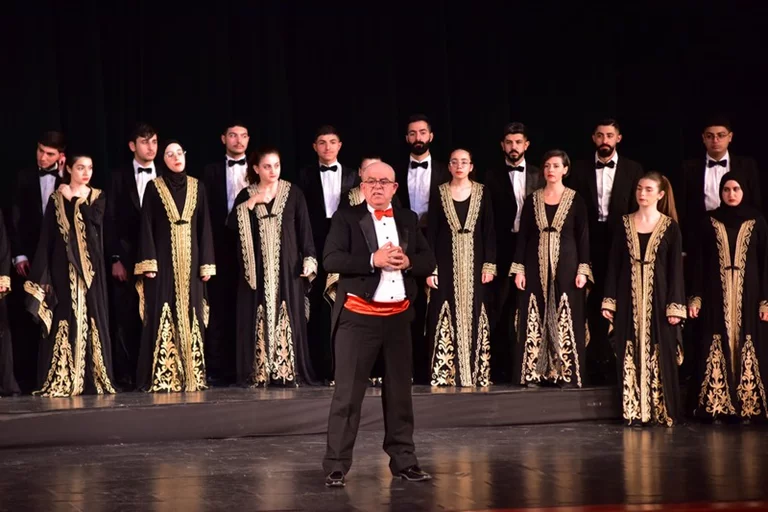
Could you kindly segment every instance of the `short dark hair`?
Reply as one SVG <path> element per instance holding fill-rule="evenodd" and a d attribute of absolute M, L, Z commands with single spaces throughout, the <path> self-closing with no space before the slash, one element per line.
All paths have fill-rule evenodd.
<path fill-rule="evenodd" d="M 74 166 L 77 161 L 82 158 L 89 158 L 93 160 L 91 153 L 82 151 L 77 149 L 74 151 L 70 151 L 67 155 L 66 159 L 65 166 L 70 168 Z M 63 169 L 62 178 L 62 183 L 67 184 L 71 184 L 71 174 L 65 169 Z"/>
<path fill-rule="evenodd" d="M 275 154 L 280 158 L 280 151 L 274 146 L 268 145 L 264 145 L 251 153 L 247 160 L 248 165 L 247 168 L 247 179 L 249 183 L 258 183 L 259 177 L 253 169 L 254 167 L 259 165 L 262 159 L 269 154 Z"/>
<path fill-rule="evenodd" d="M 707 120 L 702 128 L 702 133 L 706 131 L 706 129 L 715 126 L 722 126 L 726 128 L 728 132 L 732 131 L 730 120 L 723 116 L 713 116 Z"/>
<path fill-rule="evenodd" d="M 319 127 L 315 134 L 314 141 L 317 141 L 318 138 L 325 135 L 336 135 L 341 141 L 341 137 L 339 132 L 334 126 L 326 124 Z"/>
<path fill-rule="evenodd" d="M 501 139 L 503 141 L 507 135 L 518 134 L 522 134 L 525 139 L 528 140 L 528 132 L 527 128 L 523 123 L 519 122 L 512 122 L 505 125 Z"/>
<path fill-rule="evenodd" d="M 617 133 L 620 133 L 620 126 L 617 120 L 613 118 L 605 118 L 600 120 L 594 125 L 593 132 L 594 134 L 599 126 L 613 126 L 616 130 Z"/>
<path fill-rule="evenodd" d="M 567 153 L 563 150 L 558 149 L 554 149 L 548 151 L 543 155 L 541 163 L 541 169 L 544 170 L 544 164 L 550 159 L 554 157 L 560 157 L 563 163 L 563 166 L 569 169 L 566 175 L 570 174 L 571 161 Z"/>
<path fill-rule="evenodd" d="M 47 147 L 51 147 L 56 149 L 60 152 L 66 152 L 66 143 L 65 138 L 63 133 L 58 131 L 47 131 L 42 134 L 38 139 L 38 143 L 42 145 Z"/>
<path fill-rule="evenodd" d="M 150 125 L 146 123 L 137 123 L 134 127 L 130 135 L 130 142 L 136 142 L 140 138 L 145 138 L 149 139 L 155 135 L 157 135 L 157 131 Z"/>
<path fill-rule="evenodd" d="M 429 118 L 424 114 L 418 113 L 420 114 L 413 114 L 408 118 L 406 126 L 408 126 L 413 123 L 418 122 L 422 122 L 422 121 L 426 123 L 430 132 L 432 132 L 432 124 Z"/>
<path fill-rule="evenodd" d="M 248 128 L 242 121 L 241 121 L 237 119 L 233 119 L 228 122 L 224 127 L 223 125 L 222 135 L 226 135 L 229 129 L 234 127 L 238 127 L 238 126 L 246 129 L 247 132 Z"/>

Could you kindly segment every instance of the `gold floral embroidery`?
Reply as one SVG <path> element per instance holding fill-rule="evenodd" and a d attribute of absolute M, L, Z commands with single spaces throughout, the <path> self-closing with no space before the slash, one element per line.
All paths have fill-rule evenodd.
<path fill-rule="evenodd" d="M 490 330 L 488 317 L 483 303 L 478 321 L 475 363 L 475 371 L 473 381 L 477 386 L 485 387 L 491 385 L 490 376 L 490 361 L 491 357 L 490 346 Z"/>
<path fill-rule="evenodd" d="M 435 336 L 432 360 L 432 371 L 431 386 L 456 386 L 455 377 L 456 370 L 454 364 L 455 353 L 454 352 L 454 344 L 455 336 L 450 311 L 449 303 L 445 301 L 442 306 L 439 314 Z"/>
<path fill-rule="evenodd" d="M 525 269 L 524 265 L 516 263 L 512 263 L 510 267 L 509 274 L 509 276 L 514 276 L 517 274 L 525 274 Z"/>
<path fill-rule="evenodd" d="M 179 354 L 174 343 L 175 333 L 172 314 L 169 304 L 165 303 L 162 308 L 153 359 L 152 380 L 150 391 L 155 392 L 159 391 L 174 392 L 182 392 L 183 370 Z"/>
<path fill-rule="evenodd" d="M 69 326 L 67 321 L 61 320 L 58 325 L 55 337 L 51 362 L 46 379 L 40 391 L 37 391 L 32 394 L 48 397 L 67 397 L 71 396 L 73 378 L 71 373 L 73 368 L 72 359 L 72 351 L 69 339 Z"/>
<path fill-rule="evenodd" d="M 217 275 L 216 274 L 216 265 L 214 264 L 208 264 L 204 265 L 201 265 L 199 271 L 200 277 L 213 276 Z"/>
<path fill-rule="evenodd" d="M 578 387 L 582 386 L 578 356 L 574 334 L 572 314 L 567 294 L 563 293 L 560 302 L 558 309 L 557 359 L 559 362 L 553 370 L 553 377 L 568 383 L 572 382 L 574 376 Z"/>
<path fill-rule="evenodd" d="M 52 312 L 45 302 L 46 293 L 41 286 L 30 281 L 25 281 L 24 286 L 24 291 L 33 297 L 38 303 L 38 309 L 37 314 L 43 324 L 45 329 L 43 334 L 46 336 L 51 332 L 53 313 Z"/>
<path fill-rule="evenodd" d="M 722 348 L 721 336 L 714 334 L 706 364 L 705 376 L 703 380 L 699 396 L 699 406 L 707 411 L 706 412 L 714 416 L 721 415 L 735 414 L 735 410 L 731 400 L 726 368 L 727 367 Z"/>
<path fill-rule="evenodd" d="M 587 263 L 580 263 L 577 268 L 577 274 L 587 276 L 588 280 L 594 282 L 594 279 L 591 267 L 591 265 Z"/>
<path fill-rule="evenodd" d="M 95 273 L 91 261 L 87 245 L 86 234 L 86 228 L 81 208 L 84 203 L 89 204 L 99 196 L 101 191 L 97 189 L 92 189 L 92 199 L 88 197 L 83 198 L 79 198 L 75 201 L 74 210 L 75 232 L 77 240 L 82 276 L 85 281 L 86 287 L 90 288 Z"/>
<path fill-rule="evenodd" d="M 694 308 L 701 309 L 702 305 L 702 301 L 701 297 L 690 297 L 688 301 L 688 305 L 690 308 Z"/>
<path fill-rule="evenodd" d="M 541 286 L 544 293 L 545 309 L 547 304 L 547 293 L 550 273 L 554 276 L 558 267 L 560 252 L 560 234 L 576 194 L 573 189 L 566 188 L 562 195 L 551 226 L 548 222 L 542 188 L 533 193 L 533 200 L 536 222 L 540 234 L 538 251 Z"/>
<path fill-rule="evenodd" d="M 69 276 L 73 315 L 74 317 L 75 339 L 73 349 L 73 361 L 74 367 L 73 373 L 72 396 L 83 394 L 85 383 L 86 354 L 89 331 L 87 311 L 85 282 L 79 276 L 74 265 L 69 263 Z"/>
<path fill-rule="evenodd" d="M 246 203 L 243 202 L 235 208 L 236 212 L 244 272 L 244 276 L 246 281 L 252 290 L 257 290 L 257 285 L 255 251 L 253 240 L 250 211 Z M 248 190 L 249 197 L 255 195 L 256 185 L 249 185 Z"/>
<path fill-rule="evenodd" d="M 202 308 L 202 313 L 203 323 L 206 328 L 208 327 L 210 316 L 210 307 L 208 301 L 205 299 L 203 299 Z"/>
<path fill-rule="evenodd" d="M 529 301 L 527 319 L 527 324 L 521 378 L 521 384 L 540 382 L 541 376 L 537 371 L 538 361 L 538 356 L 541 350 L 542 341 L 541 324 L 541 320 L 535 294 L 530 294 Z"/>
<path fill-rule="evenodd" d="M 145 301 L 144 284 L 143 279 L 137 279 L 135 284 L 135 288 L 137 292 L 139 299 L 139 312 L 140 318 L 143 324 L 145 323 L 145 313 L 146 305 Z"/>
<path fill-rule="evenodd" d="M 158 272 L 158 264 L 156 259 L 152 259 L 150 260 L 144 260 L 140 262 L 135 264 L 134 269 L 134 275 L 141 275 L 150 272 Z"/>
<path fill-rule="evenodd" d="M 356 206 L 360 204 L 365 201 L 365 199 L 361 191 L 360 185 L 349 190 L 348 195 L 349 202 L 351 206 Z"/>
<path fill-rule="evenodd" d="M 652 375 L 651 389 L 653 408 L 653 420 L 660 425 L 672 426 L 673 420 L 669 417 L 663 390 L 663 384 L 661 378 L 661 372 L 659 360 L 659 347 L 656 343 L 653 349 L 651 361 L 651 377 Z"/>
<path fill-rule="evenodd" d="M 250 378 L 250 383 L 255 386 L 262 384 L 266 384 L 268 380 L 267 357 L 265 329 L 265 314 L 263 305 L 259 305 L 257 309 L 255 325 L 255 341 L 252 374 Z"/>
<path fill-rule="evenodd" d="M 639 403 L 639 391 L 637 381 L 637 375 L 634 357 L 634 344 L 631 339 L 626 341 L 623 368 L 623 381 L 622 392 L 623 414 L 624 419 L 629 422 L 641 419 L 641 413 Z"/>
<path fill-rule="evenodd" d="M 482 273 L 485 274 L 489 274 L 495 276 L 497 275 L 497 268 L 496 264 L 488 263 L 484 263 L 482 266 Z"/>
<path fill-rule="evenodd" d="M 687 318 L 687 311 L 685 305 L 676 303 L 669 303 L 666 308 L 666 317 L 678 317 L 683 319 Z"/>
<path fill-rule="evenodd" d="M 192 360 L 190 365 L 192 370 L 191 378 L 187 378 L 187 390 L 192 391 L 207 390 L 205 361 L 204 356 L 204 348 L 202 332 L 198 320 L 197 315 L 193 314 L 192 320 L 191 341 L 191 354 Z"/>
<path fill-rule="evenodd" d="M 602 310 L 606 310 L 614 312 L 616 312 L 617 308 L 617 304 L 615 299 L 605 297 L 602 302 L 601 307 Z"/>
<path fill-rule="evenodd" d="M 332 306 L 336 299 L 337 284 L 339 280 L 340 276 L 338 273 L 331 273 L 327 275 L 326 280 L 324 295 Z"/>
<path fill-rule="evenodd" d="M 107 393 L 114 394 L 115 391 L 109 378 L 107 369 L 104 360 L 102 352 L 102 346 L 99 332 L 96 324 L 95 319 L 91 318 L 91 335 L 92 357 L 94 384 L 96 388 L 97 394 L 102 394 Z"/>
<path fill-rule="evenodd" d="M 766 404 L 766 394 L 763 382 L 760 374 L 758 361 L 751 335 L 747 335 L 742 350 L 741 358 L 742 370 L 740 382 L 737 388 L 737 392 L 741 407 L 741 417 L 761 416 L 764 412 L 768 418 L 768 404 Z"/>
<path fill-rule="evenodd" d="M 273 381 L 291 382 L 295 381 L 295 359 L 291 325 L 287 309 L 287 303 L 283 301 L 280 307 L 277 329 L 275 334 L 276 338 L 275 348 L 272 354 L 271 367 L 271 376 Z"/>

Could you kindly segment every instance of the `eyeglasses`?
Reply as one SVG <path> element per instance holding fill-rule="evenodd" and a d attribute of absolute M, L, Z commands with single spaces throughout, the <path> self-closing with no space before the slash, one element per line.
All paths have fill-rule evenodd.
<path fill-rule="evenodd" d="M 386 188 L 386 187 L 394 184 L 395 182 L 385 178 L 386 179 L 375 180 L 377 179 L 367 179 L 364 181 L 362 183 L 370 187 L 374 187 L 379 184 L 382 188 Z"/>
<path fill-rule="evenodd" d="M 708 132 L 704 134 L 705 139 L 710 140 L 718 139 L 719 140 L 725 139 L 730 133 L 725 132 L 721 132 L 716 134 L 709 132 Z"/>
<path fill-rule="evenodd" d="M 453 159 L 449 161 L 449 165 L 450 165 L 457 168 L 463 168 L 467 167 L 471 165 L 471 161 L 467 160 L 459 160 Z"/>
<path fill-rule="evenodd" d="M 179 149 L 181 150 L 173 151 L 167 151 L 165 154 L 166 157 L 171 158 L 175 155 L 181 157 L 185 155 L 186 151 Z"/>

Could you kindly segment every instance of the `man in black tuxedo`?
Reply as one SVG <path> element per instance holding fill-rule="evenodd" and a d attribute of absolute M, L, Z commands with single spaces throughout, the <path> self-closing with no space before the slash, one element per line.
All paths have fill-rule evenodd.
<path fill-rule="evenodd" d="M 730 155 L 729 148 L 733 135 L 730 122 L 723 118 L 714 118 L 705 124 L 702 137 L 706 150 L 705 157 L 684 161 L 680 182 L 682 190 L 675 195 L 679 198 L 678 210 L 681 215 L 681 227 L 683 235 L 683 247 L 684 253 L 690 248 L 692 241 L 696 239 L 696 233 L 707 212 L 715 209 L 720 206 L 719 182 L 724 174 L 732 171 L 741 175 L 746 204 L 760 210 L 762 207 L 760 178 L 757 164 L 753 157 Z"/>
<path fill-rule="evenodd" d="M 153 127 L 145 123 L 139 123 L 131 133 L 128 146 L 133 155 L 133 160 L 129 165 L 112 172 L 107 204 L 106 251 L 111 260 L 111 272 L 113 279 L 110 284 L 112 303 L 112 318 L 111 325 L 113 348 L 113 370 L 116 382 L 124 391 L 134 388 L 142 326 L 139 310 L 139 301 L 134 274 L 138 248 L 142 203 L 147 184 L 160 175 L 154 163 L 158 147 L 158 135 Z"/>
<path fill-rule="evenodd" d="M 37 143 L 37 167 L 17 172 L 13 201 L 10 231 L 11 239 L 12 261 L 16 271 L 12 278 L 12 288 L 17 293 L 11 293 L 8 298 L 9 315 L 15 320 L 11 323 L 14 355 L 16 360 L 15 373 L 21 389 L 25 392 L 32 391 L 36 385 L 37 355 L 39 328 L 26 311 L 24 304 L 23 284 L 27 277 L 37 248 L 45 209 L 51 195 L 60 185 L 64 171 L 66 143 L 62 132 L 50 131 L 42 134 Z"/>
<path fill-rule="evenodd" d="M 234 120 L 227 123 L 222 131 L 220 139 L 225 148 L 225 157 L 204 167 L 201 179 L 209 199 L 209 210 L 213 234 L 217 276 L 207 284 L 210 310 L 210 319 L 206 334 L 206 362 L 210 384 L 230 384 L 235 382 L 235 355 L 236 295 L 239 266 L 237 256 L 237 234 L 226 226 L 227 218 L 233 207 L 235 199 L 242 189 L 248 186 L 246 153 L 249 142 L 249 132 L 244 123 L 238 120 Z"/>
<path fill-rule="evenodd" d="M 332 217 L 342 202 L 346 200 L 350 190 L 358 185 L 359 178 L 357 169 L 340 164 L 337 157 L 343 144 L 339 132 L 333 126 L 324 125 L 317 130 L 313 144 L 313 148 L 318 158 L 318 163 L 304 168 L 299 173 L 298 184 L 304 193 L 309 213 L 315 247 L 318 254 L 322 254 Z M 332 372 L 333 364 L 332 350 L 330 340 L 330 306 L 324 298 L 324 288 L 320 283 L 326 283 L 328 273 L 320 263 L 315 285 L 310 289 L 310 313 L 308 325 L 310 336 L 310 355 L 313 367 L 320 378 L 329 383 L 334 379 Z"/>
<path fill-rule="evenodd" d="M 639 163 L 624 156 L 620 158 L 616 148 L 622 139 L 619 124 L 615 119 L 605 119 L 598 122 L 593 131 L 592 138 L 596 151 L 593 160 L 575 162 L 566 185 L 580 193 L 587 207 L 589 222 L 590 252 L 594 284 L 589 294 L 587 308 L 590 340 L 587 353 L 588 367 L 587 372 L 593 385 L 615 382 L 615 358 L 608 339 L 609 324 L 602 315 L 601 306 L 612 236 L 616 228 L 622 221 L 622 216 L 637 210 L 636 193 L 637 183 L 643 174 L 643 168 Z"/>
<path fill-rule="evenodd" d="M 432 157 L 430 147 L 434 137 L 430 120 L 424 114 L 414 114 L 408 120 L 405 140 L 411 149 L 408 164 L 397 171 L 397 179 L 398 185 L 397 194 L 403 207 L 411 209 L 417 214 L 422 233 L 426 235 L 430 197 L 437 197 L 438 186 L 451 180 L 451 176 L 446 166 Z M 430 346 L 425 338 L 423 320 L 426 316 L 427 303 L 426 298 L 426 283 L 419 283 L 419 292 L 415 302 L 415 312 L 417 320 L 412 326 L 414 382 L 421 384 L 428 384 L 430 380 L 429 369 L 429 360 Z"/>
<path fill-rule="evenodd" d="M 345 486 L 345 476 L 351 467 L 354 444 L 359 426 L 362 402 L 368 385 L 368 379 L 379 352 L 383 353 L 385 367 L 382 402 L 385 420 L 384 449 L 390 457 L 390 470 L 394 476 L 413 481 L 425 481 L 432 477 L 419 468 L 413 440 L 414 421 L 411 392 L 410 325 L 414 318 L 413 301 L 422 282 L 434 269 L 436 260 L 417 224 L 418 220 L 413 212 L 392 206 L 392 198 L 397 188 L 394 170 L 384 162 L 376 162 L 365 168 L 362 187 L 366 202 L 355 207 L 341 209 L 334 215 L 326 243 L 323 257 L 325 268 L 340 275 L 332 318 L 332 328 L 336 363 L 336 383 L 329 413 L 327 449 L 323 463 L 328 487 L 341 487 Z"/>
<path fill-rule="evenodd" d="M 514 122 L 506 125 L 502 133 L 501 147 L 505 157 L 505 164 L 503 168 L 486 174 L 486 190 L 490 191 L 494 213 L 494 220 L 496 235 L 498 277 L 493 285 L 495 294 L 494 301 L 493 328 L 491 339 L 493 381 L 497 383 L 507 381 L 512 364 L 512 347 L 516 341 L 515 321 L 517 294 L 513 279 L 508 276 L 513 257 L 522 209 L 525 199 L 543 184 L 542 174 L 539 168 L 528 163 L 525 156 L 530 144 L 527 129 L 523 123 Z"/>

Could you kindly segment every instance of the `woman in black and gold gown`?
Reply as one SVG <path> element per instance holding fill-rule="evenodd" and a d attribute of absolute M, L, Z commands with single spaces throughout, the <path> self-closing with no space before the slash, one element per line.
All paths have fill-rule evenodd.
<path fill-rule="evenodd" d="M 64 182 L 50 197 L 45 213 L 38 246 L 29 277 L 23 286 L 27 294 L 27 308 L 41 326 L 43 338 L 40 345 L 38 364 L 38 380 L 42 387 L 35 394 L 51 397 L 70 397 L 88 392 L 115 393 L 112 381 L 111 346 L 108 321 L 106 278 L 103 249 L 103 223 L 105 208 L 105 197 L 101 190 L 88 186 L 94 169 L 91 157 L 80 153 L 71 153 L 67 160 Z"/>
<path fill-rule="evenodd" d="M 544 383 L 556 384 L 566 387 L 581 387 L 585 366 L 585 351 L 587 340 L 585 302 L 588 281 L 591 277 L 587 210 L 582 198 L 573 190 L 564 186 L 563 181 L 570 167 L 570 160 L 563 150 L 551 150 L 544 155 L 542 168 L 546 185 L 527 198 L 523 207 L 515 256 L 508 275 L 515 276 L 516 287 L 520 290 L 517 325 L 518 340 L 512 381 L 525 385 Z"/>
<path fill-rule="evenodd" d="M 216 272 L 211 227 L 205 189 L 197 179 L 187 176 L 185 152 L 179 142 L 171 140 L 162 145 L 164 172 L 148 184 L 143 201 L 139 252 L 134 272 L 139 278 L 136 285 L 140 296 L 140 312 L 144 323 L 137 374 L 137 388 L 144 391 L 160 392 L 200 391 L 207 388 L 204 355 L 204 334 L 208 319 L 208 307 L 205 297 L 205 284 Z"/>
<path fill-rule="evenodd" d="M 432 386 L 488 386 L 490 382 L 490 333 L 488 313 L 490 296 L 487 285 L 496 275 L 495 235 L 490 197 L 484 186 L 469 179 L 473 166 L 470 153 L 462 149 L 457 149 L 450 154 L 449 169 L 453 177 L 450 182 L 440 186 L 430 202 L 431 206 L 428 220 L 427 239 L 437 258 L 437 267 L 427 282 L 430 289 L 427 323 L 427 339 L 432 343 L 431 382 Z"/>
<path fill-rule="evenodd" d="M 682 245 L 672 189 L 668 179 L 657 172 L 648 172 L 639 180 L 636 191 L 639 210 L 624 216 L 613 238 L 602 306 L 604 316 L 612 323 L 614 344 L 622 393 L 623 417 L 631 425 L 657 424 L 671 426 L 679 420 L 681 406 L 678 379 L 678 365 L 682 363 L 682 322 L 686 317 L 682 264 Z"/>
<path fill-rule="evenodd" d="M 0 396 L 20 394 L 20 389 L 14 376 L 12 344 L 7 305 L 5 298 L 11 291 L 11 284 L 10 273 L 11 263 L 10 246 L 2 213 L 0 210 Z"/>
<path fill-rule="evenodd" d="M 280 154 L 275 148 L 263 148 L 250 156 L 248 175 L 250 185 L 240 192 L 228 220 L 230 228 L 237 231 L 240 266 L 237 308 L 237 380 L 241 386 L 318 384 L 310 362 L 307 333 L 308 292 L 317 272 L 317 263 L 307 205 L 302 190 L 288 182 L 280 179 Z"/>
<path fill-rule="evenodd" d="M 720 184 L 721 207 L 710 212 L 700 229 L 701 238 L 693 255 L 694 278 L 689 301 L 689 313 L 692 318 L 702 317 L 703 336 L 698 367 L 700 388 L 695 416 L 703 418 L 739 417 L 745 420 L 768 417 L 765 387 L 761 371 L 767 367 L 760 364 L 761 332 L 765 327 L 759 321 L 768 321 L 768 226 L 760 212 L 748 206 L 742 186 L 743 180 L 733 171 L 722 176 Z"/>

